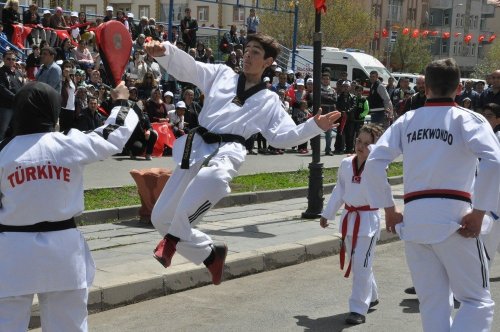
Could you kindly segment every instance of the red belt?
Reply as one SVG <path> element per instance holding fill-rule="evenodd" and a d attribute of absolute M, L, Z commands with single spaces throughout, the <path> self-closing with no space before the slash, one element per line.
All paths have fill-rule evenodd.
<path fill-rule="evenodd" d="M 357 207 L 350 206 L 347 204 L 345 204 L 345 208 L 347 212 L 343 218 L 342 231 L 342 239 L 340 254 L 340 266 L 343 271 L 345 260 L 345 254 L 346 250 L 345 243 L 345 239 L 347 234 L 348 218 L 350 213 L 356 213 L 355 223 L 354 226 L 352 238 L 351 253 L 351 258 L 347 269 L 344 277 L 349 277 L 350 272 L 351 268 L 352 258 L 356 244 L 360 225 L 360 216 L 359 211 L 375 211 L 379 209 L 375 208 L 372 208 L 368 205 Z"/>
<path fill-rule="evenodd" d="M 471 193 L 456 190 L 442 189 L 434 189 L 432 190 L 425 190 L 408 193 L 404 195 L 404 204 L 408 203 L 414 200 L 426 198 L 443 198 L 459 200 L 471 203 Z"/>

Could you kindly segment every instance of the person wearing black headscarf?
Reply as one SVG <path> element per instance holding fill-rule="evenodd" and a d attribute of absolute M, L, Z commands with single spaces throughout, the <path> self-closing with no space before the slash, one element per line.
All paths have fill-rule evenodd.
<path fill-rule="evenodd" d="M 67 134 L 54 131 L 61 107 L 61 95 L 55 90 L 43 82 L 32 82 L 20 89 L 14 99 L 13 137 L 0 143 L 0 246 L 0 325 L 2 331 L 25 331 L 28 326 L 34 294 L 39 296 L 42 329 L 49 331 L 87 331 L 87 309 L 88 289 L 93 281 L 95 266 L 84 238 L 76 228 L 74 217 L 82 213 L 84 208 L 83 193 L 83 173 L 84 165 L 101 160 L 121 151 L 138 122 L 136 114 L 127 105 L 128 92 L 123 82 L 113 92 L 117 104 L 104 125 L 87 134 L 75 129 L 69 130 Z"/>

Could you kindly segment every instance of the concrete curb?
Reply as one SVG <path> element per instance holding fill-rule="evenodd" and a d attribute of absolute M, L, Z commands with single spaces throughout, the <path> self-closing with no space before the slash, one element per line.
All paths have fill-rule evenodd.
<path fill-rule="evenodd" d="M 89 313 L 94 313 L 187 290 L 211 284 L 211 280 L 205 267 L 188 263 L 180 265 L 169 267 L 164 274 L 152 277 L 142 278 L 131 278 L 136 280 L 128 281 L 121 284 L 91 289 L 88 302 Z M 228 255 L 225 266 L 224 280 L 228 280 L 302 263 L 308 261 L 337 254 L 339 253 L 341 241 L 340 234 L 333 234 L 306 239 L 291 243 L 267 247 L 256 250 Z M 388 233 L 383 229 L 378 244 L 389 242 L 397 239 L 397 235 Z"/>
<path fill-rule="evenodd" d="M 303 197 L 307 197 L 308 191 L 308 187 L 295 188 L 279 190 L 254 192 L 246 193 L 232 194 L 224 198 L 216 204 L 214 208 L 222 208 L 236 206 L 271 202 L 284 200 Z M 140 205 L 108 209 L 84 211 L 83 214 L 75 218 L 78 224 L 86 224 L 86 225 L 103 223 L 107 221 L 118 221 L 129 220 L 137 217 Z M 391 185 L 395 185 L 403 183 L 403 176 L 397 176 L 395 177 L 389 177 L 388 180 Z M 330 194 L 336 184 L 327 184 L 323 186 L 323 194 Z M 397 194 L 394 198 L 401 198 Z"/>

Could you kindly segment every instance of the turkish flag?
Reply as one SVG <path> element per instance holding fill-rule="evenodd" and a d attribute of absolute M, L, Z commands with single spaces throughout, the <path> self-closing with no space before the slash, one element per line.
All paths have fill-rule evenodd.
<path fill-rule="evenodd" d="M 125 27 L 125 25 L 118 21 L 112 20 L 102 24 L 95 30 L 96 38 L 96 42 L 98 46 L 100 57 L 104 65 L 105 70 L 110 82 L 116 86 L 120 83 L 125 72 L 129 59 L 132 47 L 132 41 L 130 33 Z"/>
<path fill-rule="evenodd" d="M 404 35 L 408 35 L 409 33 L 409 28 L 405 28 L 402 30 L 402 34 Z"/>
<path fill-rule="evenodd" d="M 176 139 L 173 131 L 170 124 L 166 123 L 153 122 L 151 125 L 154 130 L 158 133 L 158 138 L 154 146 L 152 155 L 158 157 L 162 156 L 165 146 L 172 148 Z"/>
<path fill-rule="evenodd" d="M 416 30 L 413 30 L 411 37 L 414 38 L 418 38 L 419 34 L 419 30 L 418 29 L 414 29 Z"/>
<path fill-rule="evenodd" d="M 431 34 L 431 36 L 436 36 L 440 33 L 437 31 L 433 31 L 429 34 Z"/>
<path fill-rule="evenodd" d="M 422 37 L 427 37 L 429 35 L 429 31 L 428 30 L 424 30 L 422 33 Z"/>
<path fill-rule="evenodd" d="M 385 27 L 382 31 L 382 36 L 385 38 L 387 38 L 389 34 L 386 28 Z"/>
<path fill-rule="evenodd" d="M 319 12 L 323 11 L 324 12 L 326 13 L 326 0 L 315 0 L 315 3 L 314 3 L 316 11 Z"/>
<path fill-rule="evenodd" d="M 31 32 L 32 28 L 16 24 L 11 24 L 14 29 L 12 36 L 12 44 L 21 49 L 24 49 L 24 45 L 27 37 Z"/>
<path fill-rule="evenodd" d="M 489 43 L 490 41 L 490 43 L 494 41 L 496 37 L 496 35 L 494 34 L 490 36 L 488 40 Z"/>
<path fill-rule="evenodd" d="M 469 34 L 464 37 L 464 42 L 468 44 L 472 39 L 473 38 L 471 34 Z"/>
<path fill-rule="evenodd" d="M 478 42 L 482 43 L 485 37 L 483 36 L 485 35 L 480 35 L 477 39 Z"/>
<path fill-rule="evenodd" d="M 442 35 L 442 39 L 449 39 L 450 37 L 450 32 L 444 32 Z"/>
<path fill-rule="evenodd" d="M 463 33 L 456 32 L 454 35 L 455 38 L 457 38 Z"/>

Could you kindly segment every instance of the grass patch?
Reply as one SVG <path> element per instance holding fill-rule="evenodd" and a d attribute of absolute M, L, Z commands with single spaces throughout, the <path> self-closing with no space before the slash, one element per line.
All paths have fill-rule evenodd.
<path fill-rule="evenodd" d="M 260 174 L 238 176 L 231 182 L 232 193 L 239 193 L 261 191 L 275 190 L 308 186 L 309 169 L 302 169 L 297 171 L 289 172 L 264 173 Z M 140 205 L 140 200 L 136 186 L 123 186 L 125 187 L 86 190 L 84 194 L 85 200 L 85 210 L 92 210 L 121 207 L 121 206 Z M 337 168 L 324 168 L 323 173 L 324 179 L 323 184 L 335 183 L 337 176 Z M 402 162 L 391 163 L 388 172 L 388 176 L 393 176 L 402 175 Z"/>

